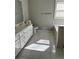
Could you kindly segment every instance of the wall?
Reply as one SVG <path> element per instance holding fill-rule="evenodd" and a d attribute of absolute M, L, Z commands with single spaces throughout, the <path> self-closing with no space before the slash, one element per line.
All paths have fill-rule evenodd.
<path fill-rule="evenodd" d="M 23 21 L 23 20 L 22 7 L 21 2 L 19 0 L 15 0 L 15 24 L 19 23 L 19 22 Z"/>
<path fill-rule="evenodd" d="M 28 20 L 29 19 L 29 15 L 28 4 L 28 0 L 19 0 L 22 2 L 22 6 L 23 14 L 23 20 Z"/>
<path fill-rule="evenodd" d="M 53 25 L 53 16 L 54 12 L 53 14 L 54 6 L 54 0 L 29 0 L 29 8 L 30 18 L 35 26 L 39 26 L 39 28 L 45 28 L 43 29 L 51 28 Z M 47 12 L 52 13 L 48 15 L 46 15 L 42 13 Z"/>
<path fill-rule="evenodd" d="M 41 28 L 50 28 L 55 25 L 64 25 L 64 19 L 54 19 L 55 3 L 55 0 L 29 0 L 29 8 L 30 18 L 35 26 L 39 26 Z M 41 15 L 42 12 L 51 12 L 53 14 L 51 16 L 47 15 L 48 16 L 44 15 Z M 57 0 L 57 2 L 60 2 L 65 0 Z"/>

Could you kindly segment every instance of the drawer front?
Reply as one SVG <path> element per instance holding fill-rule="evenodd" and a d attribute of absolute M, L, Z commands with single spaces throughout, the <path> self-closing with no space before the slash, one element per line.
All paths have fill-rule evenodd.
<path fill-rule="evenodd" d="M 19 33 L 15 35 L 15 41 L 20 39 L 20 34 Z"/>
<path fill-rule="evenodd" d="M 23 48 L 26 43 L 24 40 L 21 40 L 21 48 Z"/>
<path fill-rule="evenodd" d="M 30 33 L 29 32 L 25 34 L 25 36 L 28 40 L 30 37 Z"/>
<path fill-rule="evenodd" d="M 25 34 L 22 36 L 20 36 L 20 40 L 23 40 L 25 38 Z"/>
<path fill-rule="evenodd" d="M 27 44 L 27 42 L 29 39 L 29 35 L 27 34 L 25 34 L 25 40 L 24 40 Z"/>
<path fill-rule="evenodd" d="M 23 48 L 26 43 L 25 40 L 25 34 L 21 37 L 20 38 L 21 44 L 21 48 Z"/>
<path fill-rule="evenodd" d="M 33 31 L 31 31 L 29 30 L 25 35 L 25 37 L 29 38 L 30 37 L 33 35 Z"/>
<path fill-rule="evenodd" d="M 22 30 L 20 33 L 20 37 L 24 35 L 24 32 Z"/>

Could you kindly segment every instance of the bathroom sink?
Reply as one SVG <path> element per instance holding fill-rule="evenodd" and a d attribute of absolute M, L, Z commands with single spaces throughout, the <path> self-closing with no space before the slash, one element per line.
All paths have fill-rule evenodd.
<path fill-rule="evenodd" d="M 24 21 L 20 23 L 15 25 L 15 34 L 21 31 L 26 27 L 30 25 L 32 25 L 30 20 L 26 21 Z"/>
<path fill-rule="evenodd" d="M 26 26 L 26 24 L 17 24 L 19 25 L 15 26 L 15 34 L 19 32 L 25 28 Z"/>

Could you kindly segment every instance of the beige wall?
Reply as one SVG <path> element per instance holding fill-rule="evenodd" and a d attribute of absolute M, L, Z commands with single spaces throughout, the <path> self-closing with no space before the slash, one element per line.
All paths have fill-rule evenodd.
<path fill-rule="evenodd" d="M 53 25 L 53 16 L 54 4 L 54 0 L 29 0 L 29 8 L 30 12 L 29 10 L 30 16 L 31 21 L 32 19 L 33 24 L 35 24 L 35 25 L 40 27 L 41 28 L 51 28 Z M 48 13 L 52 13 L 50 14 L 42 14 L 47 12 Z"/>
<path fill-rule="evenodd" d="M 32 20 L 33 24 L 42 28 L 50 28 L 54 26 L 55 25 L 63 25 L 64 24 L 64 20 L 62 19 L 56 19 L 58 20 L 54 19 L 54 14 L 55 4 L 55 0 L 29 0 L 29 18 Z M 45 12 L 49 12 L 53 14 L 49 15 L 42 14 L 40 13 L 44 13 Z"/>

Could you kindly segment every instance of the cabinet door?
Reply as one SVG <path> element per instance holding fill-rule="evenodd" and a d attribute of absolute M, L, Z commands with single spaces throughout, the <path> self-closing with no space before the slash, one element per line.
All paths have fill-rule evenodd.
<path fill-rule="evenodd" d="M 25 36 L 25 42 L 27 43 L 29 39 L 29 34 L 26 33 Z"/>
<path fill-rule="evenodd" d="M 20 40 L 17 40 L 15 43 L 15 56 L 19 53 L 21 49 Z"/>
<path fill-rule="evenodd" d="M 25 43 L 24 39 L 21 39 L 21 48 L 23 48 L 25 44 Z"/>
<path fill-rule="evenodd" d="M 20 33 L 20 37 L 24 35 L 24 31 L 22 30 Z"/>
<path fill-rule="evenodd" d="M 18 32 L 15 36 L 15 41 L 20 39 L 20 34 Z"/>
<path fill-rule="evenodd" d="M 25 40 L 25 34 L 22 34 L 24 35 L 20 37 L 21 44 L 21 48 L 23 48 L 26 43 Z"/>

